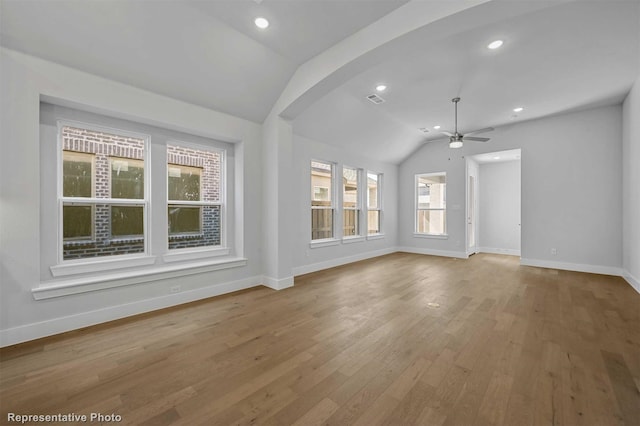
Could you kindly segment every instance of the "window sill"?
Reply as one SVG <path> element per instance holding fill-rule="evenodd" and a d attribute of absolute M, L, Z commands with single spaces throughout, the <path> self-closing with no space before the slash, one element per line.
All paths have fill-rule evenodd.
<path fill-rule="evenodd" d="M 64 262 L 63 264 L 51 266 L 50 271 L 54 277 L 58 277 L 105 271 L 127 268 L 146 266 L 154 264 L 156 260 L 155 256 L 145 256 L 136 255 L 130 256 L 122 255 L 116 259 L 110 258 L 105 258 L 98 260 L 93 260 L 89 261 L 85 260 L 77 261 L 73 260 Z"/>
<path fill-rule="evenodd" d="M 376 240 L 385 238 L 385 234 L 381 233 L 377 234 L 371 234 L 366 237 L 367 240 Z"/>
<path fill-rule="evenodd" d="M 111 273 L 98 276 L 69 279 L 44 284 L 31 290 L 35 300 L 40 300 L 124 286 L 153 281 L 160 279 L 178 278 L 183 276 L 204 273 L 219 270 L 244 266 L 248 263 L 246 258 L 226 258 L 222 259 L 191 262 L 184 264 L 164 265 L 142 270 Z"/>
<path fill-rule="evenodd" d="M 332 246 L 340 244 L 340 240 L 332 238 L 328 239 L 323 239 L 311 241 L 309 245 L 311 249 L 312 248 L 318 248 L 323 247 Z"/>
<path fill-rule="evenodd" d="M 448 235 L 446 234 L 439 235 L 437 234 L 414 233 L 413 236 L 415 238 L 419 238 L 438 239 L 448 239 Z"/>
<path fill-rule="evenodd" d="M 342 242 L 343 244 L 347 244 L 361 242 L 365 241 L 365 237 L 363 236 L 358 236 L 360 235 L 356 236 L 343 237 Z"/>
<path fill-rule="evenodd" d="M 222 256 L 228 256 L 230 252 L 230 249 L 226 247 L 217 247 L 215 248 L 204 248 L 200 249 L 196 248 L 175 249 L 164 255 L 163 256 L 163 261 L 167 263 L 211 258 Z"/>

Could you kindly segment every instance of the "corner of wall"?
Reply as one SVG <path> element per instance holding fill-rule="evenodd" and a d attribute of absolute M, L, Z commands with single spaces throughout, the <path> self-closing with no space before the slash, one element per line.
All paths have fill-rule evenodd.
<path fill-rule="evenodd" d="M 640 279 L 637 278 L 633 276 L 627 270 L 623 270 L 623 277 L 631 286 L 633 288 L 640 294 Z"/>
<path fill-rule="evenodd" d="M 280 279 L 275 278 L 266 276 L 262 276 L 262 285 L 266 287 L 270 288 L 274 290 L 281 290 L 295 286 L 294 285 L 294 277 L 292 276 L 287 277 Z"/>

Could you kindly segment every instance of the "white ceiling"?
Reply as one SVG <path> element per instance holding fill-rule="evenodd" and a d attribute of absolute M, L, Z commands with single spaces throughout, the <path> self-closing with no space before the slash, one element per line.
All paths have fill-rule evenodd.
<path fill-rule="evenodd" d="M 275 0 L 218 0 L 214 1 L 196 0 L 189 0 L 189 3 L 207 15 L 223 22 L 260 43 L 288 58 L 298 65 L 315 56 L 360 29 L 375 21 L 407 2 L 408 0 Z M 269 19 L 270 25 L 267 31 L 257 29 L 253 23 L 253 18 L 259 16 Z"/>
<path fill-rule="evenodd" d="M 459 125 L 461 132 L 598 105 L 620 103 L 637 77 L 640 60 L 640 5 L 639 1 L 599 0 L 522 0 L 505 2 L 493 0 L 431 24 L 377 49 L 375 59 L 366 61 L 367 68 L 351 68 L 341 74 L 341 85 L 321 84 L 314 87 L 314 103 L 293 117 L 295 133 L 384 161 L 400 162 L 424 142 L 426 136 L 417 128 L 430 127 L 429 140 L 438 137 L 432 127 L 439 123 L 443 130 L 453 128 L 452 96 L 460 96 Z M 164 1 L 0 0 L 0 39 L 2 45 L 104 77 L 192 103 L 262 123 L 300 64 L 406 3 L 407 0 L 270 0 Z M 381 96 L 387 101 L 377 106 L 364 99 L 380 81 L 390 86 Z M 261 32 L 251 24 L 258 14 L 271 19 L 270 29 Z M 487 51 L 486 44 L 496 38 L 506 40 L 502 49 Z M 517 118 L 511 118 L 515 106 L 526 107 Z"/>
<path fill-rule="evenodd" d="M 367 154 L 371 157 L 399 163 L 427 139 L 440 138 L 434 125 L 441 125 L 441 130 L 454 130 L 454 110 L 451 98 L 461 96 L 458 110 L 459 128 L 462 132 L 526 120 L 590 106 L 620 103 L 638 76 L 640 26 L 639 3 L 634 1 L 578 1 L 552 6 L 487 25 L 480 21 L 476 28 L 441 39 L 435 38 L 414 40 L 412 46 L 358 75 L 325 96 L 298 116 L 294 122 L 294 131 L 306 137 Z M 366 99 L 379 81 L 388 85 L 387 91 L 379 95 L 387 101 L 377 106 Z M 493 52 L 485 46 L 494 39 L 504 39 L 503 47 Z M 513 108 L 522 106 L 526 109 L 513 119 Z M 484 4 L 471 11 L 481 15 Z M 427 135 L 419 131 L 420 126 L 431 130 Z"/>
<path fill-rule="evenodd" d="M 172 1 L 118 0 L 95 1 L 75 0 L 0 0 L 0 41 L 3 46 L 154 92 L 258 122 L 263 121 L 296 69 L 301 63 L 403 4 L 408 0 L 362 0 L 340 1 L 314 0 L 265 0 L 258 4 L 252 0 L 212 1 L 176 0 Z M 268 31 L 260 31 L 252 23 L 258 13 L 272 20 Z"/>

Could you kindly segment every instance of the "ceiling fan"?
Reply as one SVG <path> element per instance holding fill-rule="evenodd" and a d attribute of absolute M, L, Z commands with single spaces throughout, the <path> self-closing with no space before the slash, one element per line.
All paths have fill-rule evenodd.
<path fill-rule="evenodd" d="M 492 131 L 495 129 L 491 127 L 489 127 L 469 132 L 462 134 L 458 132 L 457 125 L 457 105 L 460 100 L 460 97 L 456 97 L 451 100 L 454 104 L 455 112 L 455 129 L 453 133 L 449 132 L 440 132 L 450 137 L 449 138 L 449 148 L 460 148 L 463 146 L 463 142 L 467 141 L 486 142 L 490 140 L 489 138 L 470 136 L 469 135 L 482 133 Z"/>

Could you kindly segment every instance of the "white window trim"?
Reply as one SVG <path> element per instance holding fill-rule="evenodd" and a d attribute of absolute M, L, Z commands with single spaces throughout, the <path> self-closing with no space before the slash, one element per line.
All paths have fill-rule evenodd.
<path fill-rule="evenodd" d="M 447 234 L 431 234 L 414 232 L 413 235 L 414 238 L 418 238 L 437 239 L 448 239 L 449 235 Z"/>
<path fill-rule="evenodd" d="M 179 264 L 159 265 L 151 268 L 97 275 L 49 282 L 31 290 L 34 299 L 40 300 L 119 287 L 164 279 L 175 278 L 225 269 L 246 266 L 247 258 L 227 258 Z"/>
<path fill-rule="evenodd" d="M 46 265 L 55 279 L 41 281 L 40 286 L 32 289 L 35 298 L 40 299 L 84 292 L 165 278 L 167 271 L 182 271 L 178 276 L 229 268 L 246 265 L 246 259 L 239 257 L 229 257 L 232 253 L 232 249 L 226 245 L 228 236 L 226 203 L 227 199 L 228 161 L 226 148 L 199 143 L 185 142 L 181 140 L 167 140 L 163 145 L 166 153 L 166 143 L 221 153 L 221 241 L 225 246 L 213 246 L 176 249 L 169 251 L 168 246 L 162 251 L 152 244 L 151 219 L 152 193 L 151 189 L 152 163 L 152 135 L 144 130 L 123 130 L 120 125 L 98 124 L 91 120 L 77 120 L 65 118 L 66 113 L 53 118 L 56 128 L 55 200 L 57 208 L 56 212 L 55 259 L 55 264 Z M 144 199 L 103 199 L 83 197 L 62 197 L 63 175 L 62 171 L 63 159 L 63 141 L 62 130 L 64 126 L 74 127 L 142 139 L 144 143 L 144 158 L 145 170 Z M 128 254 L 113 256 L 90 257 L 78 259 L 63 259 L 63 229 L 62 206 L 63 202 L 84 202 L 115 205 L 141 205 L 145 207 L 144 220 L 144 253 Z M 153 208 L 163 208 L 161 202 Z M 155 238 L 163 238 L 160 234 L 156 233 Z M 102 283 L 96 289 L 94 283 Z M 128 267 L 127 271 L 117 271 Z M 75 110 L 82 114 L 86 111 Z M 106 120 L 113 118 L 105 115 Z M 143 123 L 138 123 L 142 126 L 148 126 Z"/>
<path fill-rule="evenodd" d="M 336 174 L 337 164 L 334 162 L 324 160 L 312 159 L 308 163 L 310 167 L 308 175 L 310 180 L 312 179 L 311 174 L 312 170 L 310 165 L 314 162 L 326 164 L 331 166 L 331 184 L 329 191 L 331 198 L 331 206 L 313 206 L 313 192 L 310 198 L 311 210 L 332 210 L 332 233 L 333 237 L 330 238 L 310 240 L 310 248 L 322 247 L 329 245 L 335 245 L 333 244 L 327 244 L 328 242 L 339 241 L 336 237 L 336 216 L 337 205 L 336 198 L 337 194 L 336 187 Z M 311 180 L 309 187 L 316 187 L 311 184 Z"/>
<path fill-rule="evenodd" d="M 309 244 L 310 248 L 317 248 L 331 246 L 339 245 L 341 241 L 340 239 L 332 238 L 325 238 L 327 239 L 322 239 L 312 240 Z"/>
<path fill-rule="evenodd" d="M 383 174 L 381 173 L 370 171 L 366 171 L 366 178 L 367 182 L 365 186 L 366 188 L 366 203 L 367 221 L 366 225 L 367 229 L 367 239 L 372 240 L 384 238 L 383 219 L 382 198 Z M 369 191 L 368 184 L 368 174 L 375 174 L 377 177 L 377 186 L 376 190 L 377 202 L 377 208 L 369 208 L 368 195 Z M 368 221 L 368 211 L 378 211 L 378 232 L 371 234 L 368 233 L 369 226 Z"/>
<path fill-rule="evenodd" d="M 443 239 L 448 239 L 448 229 L 446 217 L 447 213 L 447 204 L 445 200 L 445 208 L 423 209 L 418 209 L 418 182 L 420 177 L 441 176 L 445 176 L 445 184 L 446 186 L 446 172 L 433 172 L 431 173 L 417 173 L 414 177 L 414 227 L 413 238 L 420 238 Z M 418 227 L 418 211 L 431 211 L 433 210 L 444 211 L 445 217 L 445 232 L 442 234 L 422 233 L 417 231 Z M 445 196 L 447 190 L 445 185 Z"/>
<path fill-rule="evenodd" d="M 115 258 L 111 256 L 107 256 L 99 258 L 93 258 L 88 262 L 83 259 L 69 260 L 61 264 L 51 266 L 50 271 L 54 277 L 58 277 L 115 270 L 125 268 L 146 266 L 154 264 L 157 257 L 140 254 L 134 254 L 132 255 L 120 255 Z"/>
<path fill-rule="evenodd" d="M 230 253 L 230 248 L 218 246 L 209 246 L 207 247 L 181 248 L 172 250 L 162 256 L 164 262 L 177 262 L 181 261 L 202 259 L 223 256 L 228 256 Z"/>
<path fill-rule="evenodd" d="M 372 234 L 368 235 L 366 239 L 369 240 L 376 240 L 383 239 L 386 237 L 384 233 L 375 233 L 377 234 Z"/>
<path fill-rule="evenodd" d="M 101 271 L 145 265 L 155 262 L 155 257 L 150 255 L 151 237 L 149 230 L 150 216 L 150 180 L 151 172 L 150 149 L 150 135 L 143 133 L 120 129 L 116 127 L 98 125 L 81 121 L 65 119 L 57 119 L 57 162 L 56 169 L 57 207 L 56 213 L 58 221 L 57 236 L 57 254 L 58 264 L 49 267 L 53 276 L 68 275 L 85 273 L 88 266 L 93 271 Z M 137 200 L 105 198 L 63 197 L 63 145 L 62 128 L 67 126 L 141 139 L 144 141 L 144 160 L 145 175 L 144 190 L 145 198 Z M 144 246 L 144 252 L 130 256 L 126 255 L 119 255 L 113 258 L 98 258 L 94 257 L 81 259 L 64 260 L 63 207 L 64 202 L 87 202 L 92 204 L 99 203 L 111 205 L 125 204 L 140 205 L 144 208 L 143 228 Z M 140 259 L 144 257 L 149 260 L 136 262 L 131 263 L 131 258 Z M 95 168 L 92 173 L 95 175 Z"/>
<path fill-rule="evenodd" d="M 342 239 L 343 244 L 348 244 L 366 241 L 366 240 L 365 236 L 360 235 L 356 235 L 354 236 L 347 236 Z"/>
<path fill-rule="evenodd" d="M 346 210 L 356 212 L 357 228 L 357 233 L 354 235 L 344 236 L 344 221 L 342 224 L 342 238 L 345 243 L 362 241 L 358 239 L 360 238 L 364 239 L 362 228 L 363 223 L 362 218 L 362 177 L 363 169 L 344 165 L 342 167 L 342 177 L 341 182 L 344 178 L 344 170 L 345 168 L 356 171 L 356 184 L 357 188 L 356 207 L 344 207 L 344 183 L 340 184 L 341 190 L 341 198 L 340 203 L 342 207 L 342 212 Z"/>

